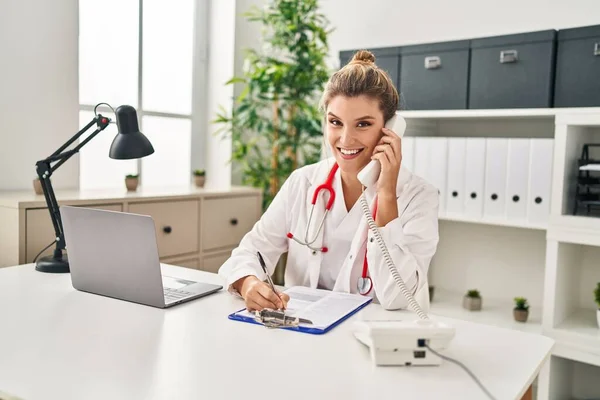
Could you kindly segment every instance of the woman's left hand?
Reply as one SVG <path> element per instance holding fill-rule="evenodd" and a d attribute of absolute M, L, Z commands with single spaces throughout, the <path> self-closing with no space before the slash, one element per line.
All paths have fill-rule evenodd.
<path fill-rule="evenodd" d="M 396 133 L 389 129 L 382 128 L 384 135 L 375 148 L 372 159 L 379 160 L 381 167 L 381 172 L 377 184 L 377 192 L 379 196 L 384 196 L 396 198 L 396 186 L 402 159 L 401 143 L 401 139 Z"/>

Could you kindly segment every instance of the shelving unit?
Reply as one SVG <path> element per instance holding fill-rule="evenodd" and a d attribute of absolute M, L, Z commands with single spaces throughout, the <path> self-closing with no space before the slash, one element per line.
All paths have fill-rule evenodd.
<path fill-rule="evenodd" d="M 527 323 L 523 323 L 515 321 L 512 314 L 512 301 L 493 300 L 483 299 L 483 306 L 481 311 L 470 311 L 456 306 L 461 304 L 464 293 L 454 292 L 436 289 L 431 306 L 431 314 L 466 320 L 504 328 L 518 330 L 524 332 L 542 334 L 542 311 L 540 307 L 531 307 Z"/>
<path fill-rule="evenodd" d="M 483 217 L 481 218 L 477 218 L 466 216 L 462 216 L 443 214 L 439 215 L 440 220 L 449 221 L 470 223 L 487 225 L 520 228 L 526 229 L 541 230 L 547 230 L 547 224 L 537 223 L 531 223 L 518 221 L 514 221 L 503 219 L 496 219 Z"/>
<path fill-rule="evenodd" d="M 543 221 L 482 216 L 476 217 L 440 211 L 440 242 L 429 271 L 429 283 L 435 287 L 430 314 L 452 317 L 550 337 L 556 341 L 553 352 L 535 384 L 538 400 L 600 397 L 600 329 L 597 324 L 592 289 L 600 279 L 600 217 L 572 215 L 578 170 L 577 163 L 584 143 L 600 143 L 600 108 L 557 108 L 548 109 L 399 111 L 407 122 L 406 137 L 489 138 L 540 138 L 553 139 L 550 204 L 547 219 Z M 462 297 L 468 289 L 480 289 L 483 299 L 483 310 L 469 311 L 462 308 Z M 512 315 L 515 296 L 527 297 L 530 305 L 530 314 L 527 323 L 515 322 Z M 407 157 L 407 166 L 414 162 L 413 154 Z"/>

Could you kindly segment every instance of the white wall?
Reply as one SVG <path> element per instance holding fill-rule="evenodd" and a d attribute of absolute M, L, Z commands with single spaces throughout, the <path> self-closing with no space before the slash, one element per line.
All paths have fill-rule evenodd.
<path fill-rule="evenodd" d="M 3 0 L 0 5 L 0 190 L 19 189 L 32 189 L 32 180 L 35 176 L 35 162 L 48 156 L 79 130 L 78 99 L 78 0 Z M 78 187 L 79 157 L 75 156 L 58 169 L 52 179 L 55 188 Z"/>
<path fill-rule="evenodd" d="M 233 86 L 224 84 L 234 75 L 236 20 L 236 2 L 230 1 L 212 0 L 209 4 L 208 49 L 209 49 L 207 69 L 207 111 L 206 142 L 206 164 L 207 171 L 206 186 L 214 188 L 219 187 L 227 188 L 231 182 L 231 165 L 229 161 L 231 157 L 231 140 L 216 136 L 215 133 L 221 126 L 210 123 L 222 107 L 230 111 L 232 107 Z"/>
<path fill-rule="evenodd" d="M 330 35 L 330 47 L 333 65 L 338 67 L 338 51 L 366 47 L 381 47 L 453 40 L 457 40 L 549 29 L 555 29 L 600 24 L 600 0 L 503 0 L 499 1 L 465 0 L 436 0 L 432 1 L 400 0 L 321 0 L 322 10 L 336 30 Z"/>

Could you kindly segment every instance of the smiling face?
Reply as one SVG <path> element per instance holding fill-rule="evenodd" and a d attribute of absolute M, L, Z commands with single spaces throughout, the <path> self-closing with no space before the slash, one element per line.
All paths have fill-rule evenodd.
<path fill-rule="evenodd" d="M 382 136 L 382 129 L 384 125 L 384 117 L 377 100 L 363 95 L 355 97 L 347 97 L 339 95 L 332 98 L 327 107 L 326 114 L 327 121 L 326 128 L 327 139 L 333 151 L 334 156 L 341 170 L 347 173 L 356 174 L 371 161 L 371 157 L 375 148 Z"/>

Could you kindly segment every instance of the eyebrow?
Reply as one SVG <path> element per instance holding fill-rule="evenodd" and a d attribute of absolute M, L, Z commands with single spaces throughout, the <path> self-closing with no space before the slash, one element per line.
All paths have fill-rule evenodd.
<path fill-rule="evenodd" d="M 375 117 L 368 115 L 355 119 L 356 121 L 370 119 L 375 119 Z M 328 115 L 330 115 L 336 118 L 341 119 L 335 115 L 331 112 L 328 112 Z"/>

